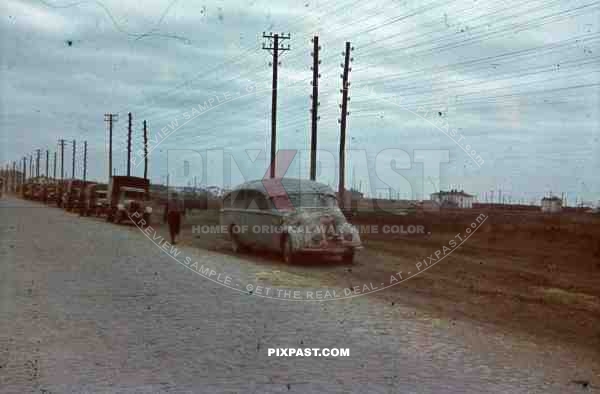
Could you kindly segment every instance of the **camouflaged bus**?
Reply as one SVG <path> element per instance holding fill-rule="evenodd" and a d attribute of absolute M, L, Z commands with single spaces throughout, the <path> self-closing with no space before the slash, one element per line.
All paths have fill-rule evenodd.
<path fill-rule="evenodd" d="M 359 233 L 346 219 L 338 206 L 335 193 L 329 186 L 314 181 L 290 178 L 275 178 L 247 182 L 234 188 L 223 196 L 223 206 L 220 217 L 222 228 L 226 229 L 234 252 L 248 248 L 280 252 L 285 262 L 296 262 L 301 255 L 339 256 L 346 262 L 350 263 L 354 260 L 355 251 L 362 248 Z"/>

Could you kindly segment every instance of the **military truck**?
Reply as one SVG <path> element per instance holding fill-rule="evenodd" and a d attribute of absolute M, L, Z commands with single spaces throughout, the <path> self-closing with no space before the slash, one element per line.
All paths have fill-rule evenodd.
<path fill-rule="evenodd" d="M 35 201 L 43 201 L 44 197 L 43 196 L 44 188 L 44 184 L 40 183 L 34 183 L 32 187 L 32 192 L 31 199 Z"/>
<path fill-rule="evenodd" d="M 121 223 L 123 221 L 133 220 L 143 226 L 148 226 L 150 223 L 150 218 L 152 211 L 150 203 L 149 180 L 144 178 L 127 176 L 113 176 L 110 180 L 108 188 L 108 201 L 107 216 L 106 220 L 109 222 Z"/>
<path fill-rule="evenodd" d="M 70 179 L 66 184 L 62 196 L 62 206 L 65 210 L 69 211 L 74 210 L 79 208 L 80 203 L 81 199 L 81 195 L 87 183 L 82 180 L 76 179 Z"/>
<path fill-rule="evenodd" d="M 43 187 L 43 200 L 45 204 L 48 204 L 55 203 L 57 199 L 58 187 L 59 186 L 55 183 L 46 183 Z"/>
<path fill-rule="evenodd" d="M 85 216 L 94 215 L 98 217 L 106 212 L 108 205 L 108 200 L 107 196 L 108 192 L 108 185 L 92 183 L 87 185 L 84 190 L 80 212 L 80 216 Z"/>
<path fill-rule="evenodd" d="M 31 182 L 27 182 L 29 183 L 24 184 L 22 190 L 22 195 L 24 199 L 28 200 L 32 199 L 33 184 Z"/>
<path fill-rule="evenodd" d="M 61 180 L 56 183 L 56 193 L 55 200 L 57 207 L 62 208 L 62 200 L 63 194 L 66 189 L 66 187 L 67 181 L 63 180 Z"/>

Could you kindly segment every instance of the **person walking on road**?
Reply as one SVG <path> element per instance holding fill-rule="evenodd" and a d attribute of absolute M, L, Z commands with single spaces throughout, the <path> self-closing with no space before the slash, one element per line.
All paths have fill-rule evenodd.
<path fill-rule="evenodd" d="M 182 215 L 185 215 L 183 202 L 175 192 L 168 197 L 167 202 L 165 206 L 164 213 L 164 221 L 168 223 L 171 241 L 171 244 L 176 245 L 176 238 L 180 234 Z"/>

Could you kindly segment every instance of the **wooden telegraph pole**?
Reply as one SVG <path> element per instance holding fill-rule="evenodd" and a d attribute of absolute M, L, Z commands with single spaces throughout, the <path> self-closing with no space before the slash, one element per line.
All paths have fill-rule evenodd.
<path fill-rule="evenodd" d="M 277 97 L 278 65 L 280 65 L 279 60 L 279 51 L 286 51 L 290 50 L 290 46 L 280 46 L 279 40 L 290 40 L 290 34 L 273 34 L 272 32 L 268 35 L 263 31 L 263 38 L 271 40 L 268 47 L 264 42 L 261 49 L 271 51 L 273 58 L 272 64 L 273 68 L 272 85 L 272 106 L 271 133 L 270 178 L 274 178 L 276 173 L 276 164 L 275 160 L 276 156 L 276 119 Z"/>
<path fill-rule="evenodd" d="M 64 139 L 60 139 L 59 142 L 61 153 L 61 165 L 60 163 L 61 171 L 61 181 L 63 181 L 64 177 L 64 151 L 65 141 Z"/>
<path fill-rule="evenodd" d="M 108 161 L 108 175 L 109 181 L 112 176 L 113 172 L 112 165 L 112 140 L 113 126 L 113 122 L 116 122 L 118 119 L 118 114 L 106 113 L 104 117 L 105 122 L 108 122 L 109 126 L 109 143 L 108 156 L 109 154 Z"/>
<path fill-rule="evenodd" d="M 36 178 L 39 178 L 40 174 L 39 172 L 40 168 L 40 157 L 41 149 L 36 149 Z"/>
<path fill-rule="evenodd" d="M 147 122 L 145 119 L 143 122 L 144 148 L 144 179 L 147 179 L 148 173 L 147 175 L 148 169 L 148 149 L 147 128 Z"/>
<path fill-rule="evenodd" d="M 128 114 L 128 129 L 127 150 L 127 176 L 130 176 L 130 170 L 131 166 L 130 162 L 131 158 L 131 148 L 132 128 L 132 115 L 130 111 Z"/>
<path fill-rule="evenodd" d="M 17 180 L 16 163 L 17 162 L 13 161 L 12 170 L 12 191 L 15 192 L 16 192 Z"/>
<path fill-rule="evenodd" d="M 310 179 L 314 181 L 316 177 L 317 129 L 318 113 L 317 115 L 319 105 L 318 98 L 318 79 L 320 78 L 319 69 L 320 60 L 319 59 L 319 52 L 321 48 L 319 44 L 318 36 L 314 36 L 312 40 L 313 42 L 313 50 L 312 54 L 313 58 L 313 64 L 312 69 L 313 73 L 312 86 L 312 92 L 311 99 L 312 97 L 311 120 L 311 144 L 310 167 Z"/>
<path fill-rule="evenodd" d="M 350 42 L 346 42 L 345 53 L 344 52 L 345 60 L 343 66 L 344 70 L 342 75 L 343 87 L 341 91 L 342 95 L 341 114 L 341 119 L 339 120 L 341 127 L 340 131 L 339 170 L 339 179 L 338 192 L 341 203 L 341 207 L 344 208 L 345 178 L 345 142 L 346 136 L 347 116 L 349 113 L 347 109 L 349 81 L 348 83 L 351 57 L 350 56 L 351 49 Z"/>
<path fill-rule="evenodd" d="M 75 138 L 72 142 L 72 179 L 75 179 L 75 171 L 76 153 L 76 141 Z"/>
<path fill-rule="evenodd" d="M 87 141 L 84 141 L 84 148 L 83 167 L 83 180 L 85 183 L 86 179 L 87 163 Z"/>

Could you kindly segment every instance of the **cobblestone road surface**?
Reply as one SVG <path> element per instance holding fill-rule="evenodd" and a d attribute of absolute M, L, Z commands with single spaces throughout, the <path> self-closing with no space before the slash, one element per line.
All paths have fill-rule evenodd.
<path fill-rule="evenodd" d="M 388 305 L 369 296 L 326 303 L 297 303 L 264 299 L 237 293 L 201 278 L 166 257 L 135 228 L 104 223 L 33 203 L 4 197 L 0 204 L 0 393 L 208 393 L 212 392 L 251 393 L 275 392 L 290 393 L 359 392 L 365 393 L 506 392 L 597 392 L 599 359 L 558 345 L 545 345 L 502 334 L 491 328 L 458 321 L 453 325 L 432 324 L 431 320 L 417 319 L 418 312 L 400 304 Z M 266 356 L 268 347 L 337 347 L 350 349 L 350 357 L 306 357 L 278 358 Z M 253 270 L 252 261 L 187 248 L 186 255 L 208 257 L 232 270 Z"/>

